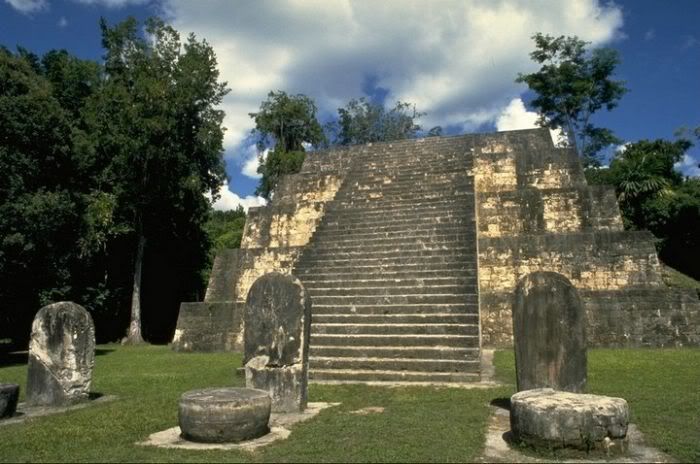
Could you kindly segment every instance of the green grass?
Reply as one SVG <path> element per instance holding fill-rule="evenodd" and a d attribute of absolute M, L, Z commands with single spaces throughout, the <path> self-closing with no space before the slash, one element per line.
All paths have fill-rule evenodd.
<path fill-rule="evenodd" d="M 0 461 L 111 461 L 168 462 L 331 461 L 375 462 L 380 461 L 473 461 L 482 451 L 489 401 L 510 396 L 515 390 L 512 352 L 496 352 L 497 377 L 510 385 L 484 390 L 412 387 L 388 388 L 357 386 L 310 386 L 309 401 L 342 402 L 340 406 L 328 409 L 312 420 L 295 426 L 289 439 L 272 444 L 253 453 L 232 451 L 198 452 L 135 446 L 150 434 L 177 425 L 177 400 L 182 392 L 195 388 L 243 385 L 243 379 L 233 374 L 241 362 L 238 354 L 180 354 L 161 346 L 125 347 L 99 346 L 94 375 L 93 392 L 118 396 L 118 400 L 67 413 L 33 419 L 23 424 L 9 425 L 0 427 Z M 589 392 L 625 397 L 631 405 L 633 418 L 652 444 L 682 461 L 700 461 L 700 349 L 669 350 L 592 350 L 589 355 Z M 0 368 L 0 382 L 25 383 L 26 367 L 21 364 Z M 361 416 L 350 412 L 370 406 L 385 407 L 384 413 Z"/>
<path fill-rule="evenodd" d="M 133 445 L 153 433 L 177 425 L 177 402 L 181 393 L 195 388 L 242 385 L 243 379 L 234 375 L 235 368 L 240 367 L 240 356 L 235 354 L 177 354 L 162 346 L 129 347 L 101 346 L 101 354 L 96 358 L 93 391 L 119 396 L 119 400 L 68 413 L 34 419 L 24 424 L 3 426 L 0 430 L 0 461 L 203 461 L 207 462 L 284 461 L 373 461 L 471 461 L 481 452 L 489 402 L 492 398 L 505 395 L 510 389 L 470 390 L 447 388 L 389 388 L 357 386 L 328 386 L 312 385 L 309 390 L 309 401 L 342 402 L 340 406 L 325 410 L 312 420 L 295 426 L 289 439 L 273 444 L 254 453 L 230 451 L 203 452 L 160 449 Z M 20 383 L 24 388 L 25 366 L 0 367 L 0 381 Z M 369 406 L 385 407 L 384 413 L 361 416 L 349 412 Z"/>
<path fill-rule="evenodd" d="M 593 349 L 588 352 L 588 393 L 620 397 L 628 401 L 631 411 L 631 421 L 639 426 L 649 444 L 673 456 L 681 462 L 700 462 L 700 349 L 694 348 L 678 349 Z M 515 384 L 514 357 L 512 351 L 496 352 L 495 359 L 498 380 Z"/>
<path fill-rule="evenodd" d="M 666 284 L 671 287 L 688 288 L 696 290 L 700 296 L 700 281 L 697 280 L 673 268 L 662 263 L 662 278 Z"/>

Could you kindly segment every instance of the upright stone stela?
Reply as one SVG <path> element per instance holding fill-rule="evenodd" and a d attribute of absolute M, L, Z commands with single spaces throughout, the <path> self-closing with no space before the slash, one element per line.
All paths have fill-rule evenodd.
<path fill-rule="evenodd" d="M 517 286 L 513 310 L 515 356 L 518 391 L 545 388 L 579 393 L 584 390 L 587 379 L 587 349 L 585 333 L 585 317 L 584 310 L 576 290 L 567 278 L 554 272 L 535 272 L 524 277 Z"/>
<path fill-rule="evenodd" d="M 589 346 L 691 346 L 700 344 L 700 301 L 692 291 L 667 288 L 663 283 L 651 233 L 624 231 L 613 188 L 587 185 L 578 157 L 570 150 L 555 148 L 546 128 L 371 144 L 308 153 L 300 173 L 282 177 L 268 206 L 249 209 L 235 270 L 229 279 L 236 308 L 241 308 L 255 279 L 271 271 L 298 275 L 314 302 L 311 343 L 310 374 L 312 381 L 471 381 L 479 379 L 480 346 L 511 347 L 513 342 L 512 301 L 518 280 L 535 271 L 554 271 L 567 277 L 578 291 L 585 310 Z"/>

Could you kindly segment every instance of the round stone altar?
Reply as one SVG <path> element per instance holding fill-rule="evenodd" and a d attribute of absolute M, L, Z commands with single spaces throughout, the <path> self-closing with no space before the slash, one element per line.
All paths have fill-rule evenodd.
<path fill-rule="evenodd" d="M 624 399 L 604 396 L 557 391 L 549 388 L 522 391 L 511 396 L 510 420 L 512 432 L 515 440 L 539 448 L 573 448 L 586 451 L 597 450 L 620 452 L 626 450 L 626 437 L 629 420 L 629 407 Z"/>
<path fill-rule="evenodd" d="M 183 394 L 179 403 L 178 419 L 182 437 L 191 441 L 207 443 L 234 443 L 259 437 L 269 432 L 268 424 L 271 410 L 271 400 L 267 392 L 255 389 L 239 388 L 212 388 L 208 389 L 190 391 Z"/>
<path fill-rule="evenodd" d="M 0 384 L 0 419 L 11 417 L 15 414 L 17 406 L 19 394 L 19 385 L 15 384 Z"/>

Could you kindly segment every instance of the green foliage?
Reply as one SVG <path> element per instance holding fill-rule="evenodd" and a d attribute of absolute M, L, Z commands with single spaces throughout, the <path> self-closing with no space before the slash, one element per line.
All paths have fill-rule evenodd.
<path fill-rule="evenodd" d="M 260 155 L 260 162 L 257 172 L 263 175 L 255 193 L 269 199 L 280 178 L 286 174 L 292 174 L 300 171 L 304 158 L 304 143 L 316 146 L 326 141 L 325 137 L 316 115 L 317 109 L 313 100 L 303 94 L 289 95 L 283 91 L 270 91 L 266 100 L 261 103 L 259 112 L 248 115 L 255 120 L 256 128 L 252 131 L 258 138 L 258 147 L 261 151 L 272 146 L 265 160 Z"/>
<path fill-rule="evenodd" d="M 353 99 L 343 108 L 338 109 L 338 120 L 329 125 L 329 131 L 337 133 L 334 143 L 338 145 L 349 145 L 414 138 L 421 128 L 416 121 L 425 114 L 417 112 L 414 104 L 399 101 L 388 111 L 381 104 L 368 101 L 363 97 L 358 99 Z M 442 132 L 441 128 L 434 127 L 429 135 L 438 135 Z"/>
<path fill-rule="evenodd" d="M 616 51 L 608 48 L 595 49 L 589 52 L 585 49 L 588 43 L 575 37 L 554 37 L 537 33 L 532 37 L 536 48 L 529 56 L 542 66 L 537 72 L 529 74 L 519 73 L 516 82 L 527 84 L 538 96 L 531 103 L 540 113 L 538 124 L 543 127 L 556 128 L 564 128 L 568 136 L 570 146 L 575 147 L 580 155 L 588 162 L 594 161 L 597 154 L 604 147 L 620 142 L 609 129 L 595 127 L 591 121 L 592 114 L 603 108 L 612 110 L 627 90 L 623 82 L 610 79 L 620 61 Z"/>
<path fill-rule="evenodd" d="M 659 240 L 658 245 L 661 258 L 668 264 L 696 278 L 700 277 L 700 240 L 697 231 L 700 226 L 700 179 L 694 178 L 685 179 L 674 168 L 674 164 L 681 160 L 686 152 L 691 146 L 691 141 L 680 139 L 675 141 L 659 140 L 643 140 L 627 145 L 625 150 L 614 158 L 607 169 L 593 168 L 586 171 L 589 184 L 607 184 L 615 187 L 626 228 L 650 230 Z"/>
<path fill-rule="evenodd" d="M 302 94 L 290 95 L 283 91 L 271 91 L 266 100 L 261 103 L 259 112 L 248 114 L 254 119 L 256 128 L 252 132 L 258 136 L 258 145 L 261 150 L 273 144 L 277 150 L 286 151 L 304 151 L 302 143 L 308 143 L 312 145 L 318 145 L 324 141 L 323 131 L 317 119 L 317 108 L 312 99 Z"/>
<path fill-rule="evenodd" d="M 241 240 L 246 218 L 246 213 L 240 204 L 236 210 L 224 211 L 213 210 L 205 226 L 205 229 L 209 238 L 212 243 L 212 255 L 223 249 L 235 249 L 240 247 Z"/>
<path fill-rule="evenodd" d="M 259 184 L 256 189 L 256 194 L 268 199 L 270 198 L 273 191 L 282 176 L 299 172 L 305 158 L 305 153 L 303 150 L 299 151 L 293 151 L 287 152 L 277 148 L 273 150 L 269 151 L 265 160 L 261 159 L 257 171 L 262 177 Z"/>
<path fill-rule="evenodd" d="M 0 313 L 0 339 L 11 338 L 21 346 L 28 338 L 31 321 L 39 306 L 65 298 L 86 306 L 96 321 L 98 340 L 112 340 L 122 335 L 128 320 L 128 306 L 139 234 L 149 238 L 143 262 L 144 331 L 155 341 L 166 341 L 171 337 L 179 302 L 199 299 L 203 289 L 201 270 L 208 265 L 209 241 L 204 229 L 211 206 L 203 193 L 215 194 L 224 178 L 222 112 L 216 109 L 227 90 L 219 81 L 212 47 L 192 35 L 182 42 L 176 31 L 157 19 L 148 20 L 143 37 L 135 20 L 130 19 L 111 28 L 102 21 L 105 64 L 81 60 L 64 51 L 50 51 L 41 58 L 21 48 L 16 54 L 0 47 L 0 209 L 0 298 L 7 303 Z"/>

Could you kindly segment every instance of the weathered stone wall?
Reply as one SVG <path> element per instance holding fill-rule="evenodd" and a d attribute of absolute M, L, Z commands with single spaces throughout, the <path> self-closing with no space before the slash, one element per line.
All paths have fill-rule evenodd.
<path fill-rule="evenodd" d="M 482 343 L 488 346 L 511 346 L 513 290 L 520 278 L 534 271 L 552 271 L 565 275 L 578 289 L 586 306 L 590 345 L 595 346 L 659 346 L 700 344 L 700 304 L 697 297 L 664 287 L 652 235 L 647 232 L 623 231 L 622 222 L 614 191 L 606 187 L 587 187 L 581 164 L 573 151 L 554 148 L 545 129 L 492 134 L 477 143 L 474 173 L 476 181 L 479 246 L 479 270 Z"/>

